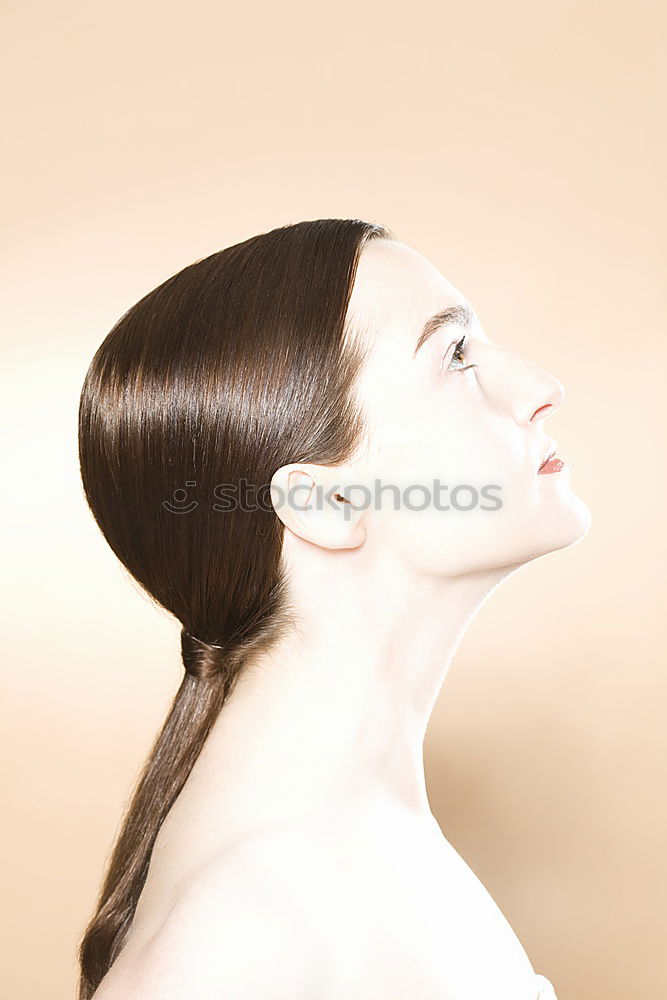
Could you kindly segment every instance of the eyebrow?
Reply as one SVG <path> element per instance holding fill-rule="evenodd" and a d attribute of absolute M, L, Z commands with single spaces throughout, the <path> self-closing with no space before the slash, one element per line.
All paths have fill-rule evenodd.
<path fill-rule="evenodd" d="M 473 324 L 476 317 L 474 312 L 468 304 L 447 307 L 431 316 L 425 323 L 416 345 L 413 358 L 430 337 L 438 330 L 444 327 L 452 325 L 459 325 L 467 331 Z"/>

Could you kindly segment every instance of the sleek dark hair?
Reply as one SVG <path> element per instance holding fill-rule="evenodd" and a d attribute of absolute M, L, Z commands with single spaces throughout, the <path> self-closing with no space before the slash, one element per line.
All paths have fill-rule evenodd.
<path fill-rule="evenodd" d="M 78 1000 L 89 999 L 120 953 L 144 885 L 154 842 L 246 660 L 284 636 L 294 621 L 281 561 L 284 526 L 269 502 L 215 511 L 212 500 L 216 486 L 242 481 L 262 490 L 282 464 L 301 462 L 334 465 L 349 461 L 363 440 L 366 425 L 353 391 L 366 356 L 347 313 L 361 249 L 369 238 L 395 238 L 384 226 L 357 219 L 321 219 L 288 225 L 248 239 L 189 265 L 144 296 L 119 319 L 94 355 L 82 389 L 79 413 L 79 454 L 84 494 L 100 529 L 116 556 L 154 601 L 181 622 L 181 648 L 185 672 L 166 719 L 139 776 L 109 860 L 100 896 L 79 945 L 80 976 Z M 188 512 L 169 502 L 187 484 L 195 483 L 194 497 L 206 499 Z"/>

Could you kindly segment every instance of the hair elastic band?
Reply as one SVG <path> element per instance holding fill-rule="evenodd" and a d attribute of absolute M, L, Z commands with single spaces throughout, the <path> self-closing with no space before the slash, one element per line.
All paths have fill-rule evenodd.
<path fill-rule="evenodd" d="M 213 643 L 207 642 L 196 637 L 183 628 L 182 630 L 182 634 L 196 643 L 202 646 L 220 649 L 224 649 L 224 647 L 220 645 Z"/>

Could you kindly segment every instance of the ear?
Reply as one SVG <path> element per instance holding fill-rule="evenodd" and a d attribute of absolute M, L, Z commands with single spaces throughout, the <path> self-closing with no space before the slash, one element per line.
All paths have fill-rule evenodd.
<path fill-rule="evenodd" d="M 274 473 L 271 482 L 271 499 L 277 515 L 289 530 L 313 544 L 332 549 L 345 548 L 355 548 L 362 544 L 366 535 L 366 508 L 344 496 L 345 469 L 341 467 L 334 468 L 302 463 L 284 465 Z"/>

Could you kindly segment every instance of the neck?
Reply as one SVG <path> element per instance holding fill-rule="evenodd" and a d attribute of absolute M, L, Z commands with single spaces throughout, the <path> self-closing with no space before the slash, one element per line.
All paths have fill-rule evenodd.
<path fill-rule="evenodd" d="M 368 567 L 369 557 L 354 549 L 326 553 L 290 534 L 286 554 L 293 604 L 299 609 L 299 627 L 256 661 L 248 663 L 212 729 L 190 775 L 167 820 L 169 843 L 186 842 L 186 857 L 208 858 L 244 833 L 289 826 L 330 828 L 332 823 L 385 806 L 429 823 L 433 820 L 426 792 L 423 747 L 428 721 L 459 642 L 472 617 L 509 568 L 446 579 L 411 575 L 385 558 Z"/>

